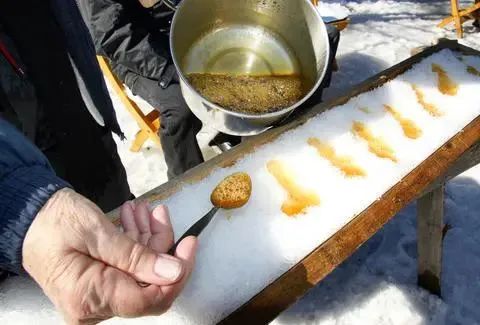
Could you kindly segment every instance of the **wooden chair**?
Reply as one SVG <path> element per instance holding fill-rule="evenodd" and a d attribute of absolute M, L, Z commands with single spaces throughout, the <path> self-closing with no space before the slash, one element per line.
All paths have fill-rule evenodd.
<path fill-rule="evenodd" d="M 475 20 L 480 20 L 480 0 L 475 0 L 475 3 L 471 6 L 467 8 L 463 9 L 459 8 L 458 0 L 451 0 L 451 15 L 440 22 L 437 26 L 440 27 L 444 27 L 449 24 L 453 22 L 454 23 L 458 38 L 463 38 L 463 31 L 462 24 L 467 21 L 472 19 Z"/>
<path fill-rule="evenodd" d="M 127 109 L 136 121 L 140 129 L 137 133 L 131 146 L 130 150 L 137 153 L 141 148 L 147 139 L 151 139 L 155 144 L 160 145 L 160 139 L 158 135 L 158 131 L 160 127 L 159 113 L 155 110 L 152 111 L 146 115 L 143 112 L 133 100 L 128 97 L 126 90 L 123 84 L 112 71 L 110 66 L 106 58 L 99 56 L 97 56 L 101 69 L 105 77 L 107 78 L 113 89 Z"/>

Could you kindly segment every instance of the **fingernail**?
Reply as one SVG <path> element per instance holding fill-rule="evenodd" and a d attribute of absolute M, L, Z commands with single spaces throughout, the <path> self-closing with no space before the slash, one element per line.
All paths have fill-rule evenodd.
<path fill-rule="evenodd" d="M 163 278 L 169 280 L 173 281 L 178 279 L 182 271 L 182 266 L 179 260 L 167 254 L 163 254 L 158 256 L 154 266 L 154 271 L 158 276 Z"/>
<path fill-rule="evenodd" d="M 144 205 L 149 212 L 152 212 L 153 209 L 148 200 L 142 200 L 141 204 Z"/>

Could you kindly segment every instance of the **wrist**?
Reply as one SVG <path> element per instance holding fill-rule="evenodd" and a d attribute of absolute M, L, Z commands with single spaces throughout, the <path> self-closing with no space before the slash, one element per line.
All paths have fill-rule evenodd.
<path fill-rule="evenodd" d="M 44 166 L 29 166 L 15 169 L 0 181 L 0 206 L 8 207 L 0 216 L 2 222 L 0 229 L 0 242 L 8 243 L 7 247 L 0 251 L 0 268 L 4 269 L 13 273 L 23 273 L 22 262 L 22 247 L 26 234 L 37 214 L 45 204 L 55 193 L 61 189 L 69 186 L 68 184 L 53 174 L 53 172 Z"/>
<path fill-rule="evenodd" d="M 22 250 L 22 264 L 24 269 L 35 278 L 32 272 L 33 268 L 38 269 L 38 265 L 34 264 L 38 262 L 37 256 L 40 251 L 49 251 L 49 249 L 45 249 L 46 242 L 50 243 L 54 240 L 60 240 L 62 233 L 55 233 L 54 230 L 62 228 L 62 219 L 71 217 L 68 212 L 73 209 L 75 198 L 78 194 L 73 190 L 69 188 L 63 188 L 54 193 L 37 213 L 26 233 L 23 243 Z M 35 260 L 35 263 L 30 262 Z M 54 254 L 53 250 L 51 253 Z"/>

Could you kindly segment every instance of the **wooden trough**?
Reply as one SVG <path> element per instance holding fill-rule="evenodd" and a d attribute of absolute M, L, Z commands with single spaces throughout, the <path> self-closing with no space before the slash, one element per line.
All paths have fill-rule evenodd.
<path fill-rule="evenodd" d="M 301 297 L 351 255 L 386 223 L 411 201 L 419 198 L 418 213 L 419 284 L 435 293 L 440 294 L 441 251 L 443 223 L 443 187 L 445 182 L 480 162 L 480 117 L 478 117 L 426 159 L 380 198 L 292 268 L 267 286 L 255 296 L 219 323 L 224 324 L 266 324 Z M 308 119 L 326 110 L 345 103 L 351 98 L 380 86 L 404 72 L 423 59 L 443 49 L 450 49 L 468 55 L 480 56 L 480 52 L 459 44 L 455 41 L 443 40 L 436 45 L 372 77 L 350 90 L 347 94 L 332 101 L 306 109 L 302 115 L 295 117 L 288 123 L 246 140 L 242 144 L 223 154 L 189 171 L 185 174 L 147 193 L 140 198 L 152 202 L 163 200 L 181 190 L 183 186 L 201 181 L 215 169 L 233 165 L 236 161 L 260 146 L 272 141 L 285 132 L 305 123 Z M 118 224 L 118 209 L 108 215 Z"/>

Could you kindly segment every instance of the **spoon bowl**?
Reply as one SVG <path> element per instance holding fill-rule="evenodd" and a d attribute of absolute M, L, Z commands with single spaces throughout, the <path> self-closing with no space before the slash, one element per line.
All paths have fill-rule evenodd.
<path fill-rule="evenodd" d="M 239 173 L 235 173 L 223 179 L 211 193 L 211 203 L 216 207 L 224 209 L 233 209 L 242 207 L 247 203 L 251 195 L 252 189 L 252 183 L 249 175 L 240 171 Z"/>
<path fill-rule="evenodd" d="M 233 209 L 242 207 L 247 203 L 251 195 L 252 189 L 252 184 L 250 176 L 245 173 L 239 172 L 226 177 L 213 190 L 210 198 L 213 205 L 213 207 L 206 215 L 201 218 L 183 234 L 183 235 L 173 246 L 168 253 L 173 255 L 178 244 L 185 238 L 189 236 L 199 236 L 200 234 L 210 222 L 219 209 Z"/>

